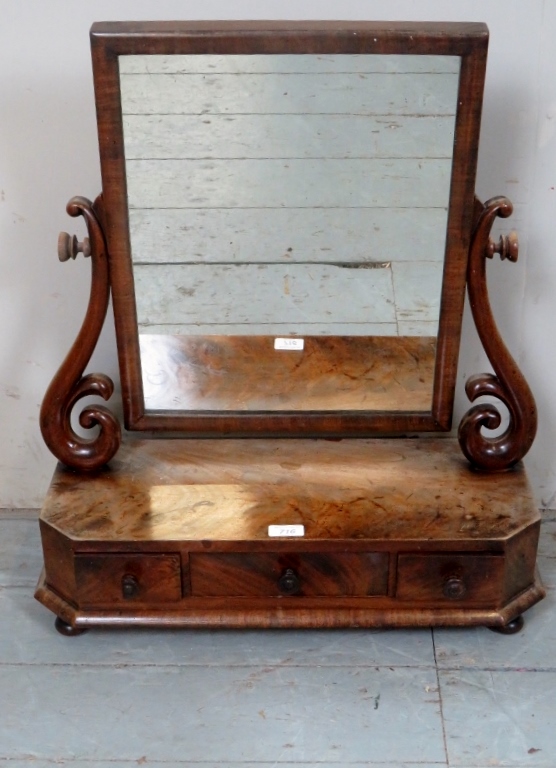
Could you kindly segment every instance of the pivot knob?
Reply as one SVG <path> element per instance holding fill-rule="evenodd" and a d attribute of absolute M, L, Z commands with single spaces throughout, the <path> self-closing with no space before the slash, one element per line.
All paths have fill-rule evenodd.
<path fill-rule="evenodd" d="M 91 254 L 90 238 L 84 237 L 83 242 L 79 242 L 76 236 L 71 236 L 65 232 L 60 232 L 58 239 L 58 256 L 60 261 L 64 262 L 70 259 L 75 259 L 78 253 L 83 253 L 84 257 L 89 257 Z"/>
<path fill-rule="evenodd" d="M 513 230 L 509 235 L 501 236 L 497 244 L 490 237 L 487 244 L 486 253 L 487 258 L 492 258 L 496 252 L 500 255 L 501 260 L 507 259 L 513 262 L 516 262 L 518 258 L 519 247 L 518 234 Z"/>

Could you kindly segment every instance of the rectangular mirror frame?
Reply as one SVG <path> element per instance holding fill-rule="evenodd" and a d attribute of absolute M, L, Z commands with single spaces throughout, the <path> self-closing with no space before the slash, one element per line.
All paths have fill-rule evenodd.
<path fill-rule="evenodd" d="M 189 436 L 229 436 L 350 437 L 376 434 L 450 430 L 451 426 L 465 288 L 469 244 L 475 218 L 474 192 L 488 37 L 486 25 L 478 23 L 328 22 L 179 22 L 97 23 L 90 29 L 101 163 L 104 218 L 103 225 L 107 242 L 120 371 L 125 427 L 130 430 L 185 433 Z M 158 55 L 189 54 L 395 54 L 460 56 L 461 62 L 443 281 L 431 411 L 281 411 L 251 412 L 179 411 L 146 411 L 143 396 L 128 217 L 125 161 L 118 59 L 119 55 Z"/>

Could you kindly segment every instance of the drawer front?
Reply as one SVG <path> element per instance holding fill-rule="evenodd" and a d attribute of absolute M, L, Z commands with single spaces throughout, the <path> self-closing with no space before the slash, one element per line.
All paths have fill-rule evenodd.
<path fill-rule="evenodd" d="M 354 553 L 326 554 L 300 553 L 296 554 L 254 553 L 211 554 L 191 553 L 190 560 L 191 592 L 195 596 L 363 596 L 387 594 L 389 557 L 387 553 Z"/>
<path fill-rule="evenodd" d="M 491 603 L 496 605 L 502 596 L 504 579 L 504 556 L 467 554 L 425 555 L 399 555 L 398 561 L 396 597 L 401 600 L 416 601 L 454 602 L 463 601 L 474 603 Z"/>
<path fill-rule="evenodd" d="M 120 554 L 97 554 L 93 555 L 75 555 L 75 565 L 77 592 L 80 605 L 99 605 L 119 603 L 123 605 L 135 602 L 152 602 L 161 603 L 179 601 L 182 595 L 180 559 L 179 555 L 163 554 L 134 555 Z"/>

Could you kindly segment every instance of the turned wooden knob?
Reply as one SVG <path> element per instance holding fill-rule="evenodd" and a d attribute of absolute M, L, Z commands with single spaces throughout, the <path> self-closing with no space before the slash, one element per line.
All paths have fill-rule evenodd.
<path fill-rule="evenodd" d="M 459 577 L 452 577 L 447 579 L 443 587 L 443 593 L 446 598 L 451 599 L 460 599 L 464 597 L 467 591 L 464 581 Z"/>
<path fill-rule="evenodd" d="M 502 260 L 507 259 L 513 262 L 517 261 L 518 257 L 519 245 L 518 236 L 516 232 L 512 231 L 509 235 L 501 236 L 497 244 L 490 237 L 488 241 L 486 254 L 488 258 L 492 258 L 497 252 Z"/>
<path fill-rule="evenodd" d="M 60 261 L 64 262 L 70 259 L 75 259 L 78 253 L 83 253 L 84 257 L 89 257 L 91 254 L 91 250 L 89 238 L 84 238 L 83 242 L 79 242 L 76 236 L 71 236 L 65 232 L 60 232 L 58 239 L 58 256 Z"/>
<path fill-rule="evenodd" d="M 301 586 L 300 579 L 293 569 L 288 568 L 282 574 L 278 582 L 278 587 L 281 592 L 288 595 L 296 594 L 300 590 Z"/>
<path fill-rule="evenodd" d="M 125 574 L 122 578 L 122 584 L 121 582 L 122 591 L 122 595 L 124 599 L 132 599 L 138 595 L 139 589 L 139 585 L 138 581 L 136 577 L 130 574 Z"/>

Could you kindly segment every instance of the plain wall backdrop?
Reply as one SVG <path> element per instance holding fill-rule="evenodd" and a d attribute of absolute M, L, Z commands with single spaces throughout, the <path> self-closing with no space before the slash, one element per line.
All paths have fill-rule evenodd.
<path fill-rule="evenodd" d="M 556 508 L 556 383 L 556 258 L 553 233 L 556 200 L 556 0 L 468 0 L 457 5 L 446 0 L 343 0 L 342 4 L 328 0 L 100 0 L 88 4 L 68 0 L 1 0 L 0 47 L 0 418 L 0 507 L 39 507 L 56 463 L 39 436 L 38 415 L 42 395 L 77 334 L 87 305 L 90 283 L 90 265 L 82 258 L 60 265 L 55 252 L 59 230 L 85 235 L 84 224 L 65 215 L 65 204 L 75 194 L 94 198 L 101 190 L 88 31 L 93 21 L 154 19 L 362 19 L 460 21 L 484 21 L 490 26 L 491 38 L 483 115 L 477 191 L 481 199 L 504 193 L 514 202 L 516 212 L 493 233 L 517 229 L 521 238 L 518 264 L 494 260 L 487 268 L 493 310 L 505 341 L 526 375 L 538 401 L 540 424 L 536 442 L 525 460 L 540 506 Z M 469 315 L 466 311 L 456 395 L 455 426 L 468 406 L 462 385 L 470 374 L 490 370 Z M 111 313 L 89 369 L 104 372 L 117 381 L 118 371 Z"/>

